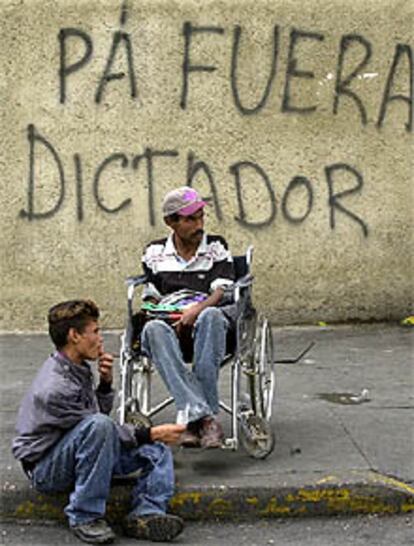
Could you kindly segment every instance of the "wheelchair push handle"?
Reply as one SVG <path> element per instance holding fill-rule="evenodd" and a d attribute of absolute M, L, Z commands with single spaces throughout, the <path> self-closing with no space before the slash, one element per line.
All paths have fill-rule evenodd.
<path fill-rule="evenodd" d="M 237 288 L 245 288 L 251 286 L 253 282 L 254 277 L 252 274 L 248 273 L 236 281 L 235 280 L 234 287 Z"/>
<path fill-rule="evenodd" d="M 146 275 L 137 275 L 135 276 L 130 276 L 126 278 L 126 283 L 128 287 L 133 286 L 133 287 L 141 285 L 146 283 L 148 279 Z"/>

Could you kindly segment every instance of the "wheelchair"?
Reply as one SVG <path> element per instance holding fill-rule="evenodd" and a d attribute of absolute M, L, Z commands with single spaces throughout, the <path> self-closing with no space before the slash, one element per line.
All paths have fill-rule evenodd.
<path fill-rule="evenodd" d="M 223 360 L 221 367 L 231 366 L 230 379 L 230 402 L 219 401 L 219 406 L 231 419 L 231 434 L 223 441 L 223 449 L 237 450 L 240 444 L 250 456 L 257 459 L 264 459 L 274 450 L 275 438 L 271 423 L 275 385 L 273 342 L 270 325 L 267 319 L 256 311 L 252 303 L 253 278 L 251 271 L 253 249 L 251 245 L 243 256 L 234 256 L 235 281 L 233 287 L 233 298 L 236 310 L 230 351 Z M 127 277 L 127 309 L 128 315 L 126 327 L 121 336 L 120 361 L 120 382 L 118 416 L 120 424 L 142 422 L 151 425 L 151 418 L 156 415 L 174 402 L 171 396 L 153 405 L 151 397 L 151 387 L 155 367 L 151 361 L 140 352 L 140 328 L 137 328 L 136 319 L 137 315 L 134 311 L 134 297 L 147 280 L 145 275 Z"/>

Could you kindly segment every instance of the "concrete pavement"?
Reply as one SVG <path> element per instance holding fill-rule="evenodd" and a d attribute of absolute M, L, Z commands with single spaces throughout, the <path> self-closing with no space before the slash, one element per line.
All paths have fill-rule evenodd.
<path fill-rule="evenodd" d="M 265 460 L 255 460 L 247 456 L 241 448 L 236 452 L 175 449 L 177 491 L 171 503 L 172 510 L 188 519 L 258 517 L 371 513 L 394 513 L 414 511 L 414 438 L 413 434 L 414 384 L 413 360 L 414 342 L 413 328 L 383 324 L 373 325 L 273 329 L 278 360 L 296 356 L 309 341 L 316 341 L 313 349 L 300 363 L 276 365 L 277 383 L 273 423 L 276 436 L 276 450 Z M 5 334 L 0 336 L 2 380 L 1 385 L 1 518 L 64 520 L 62 509 L 66 502 L 66 495 L 43 496 L 33 490 L 9 451 L 18 405 L 36 370 L 52 348 L 46 334 Z M 127 511 L 129 483 L 114 485 L 108 507 L 108 518 L 115 520 Z M 117 353 L 119 345 L 119 333 L 105 333 L 107 349 Z M 229 394 L 229 369 L 224 369 L 221 376 L 222 397 L 225 401 Z M 163 421 L 174 419 L 172 407 L 163 414 Z M 364 389 L 368 390 L 368 400 L 354 399 Z M 222 422 L 228 431 L 229 417 L 222 414 Z M 162 397 L 162 387 L 156 384 L 154 394 Z"/>

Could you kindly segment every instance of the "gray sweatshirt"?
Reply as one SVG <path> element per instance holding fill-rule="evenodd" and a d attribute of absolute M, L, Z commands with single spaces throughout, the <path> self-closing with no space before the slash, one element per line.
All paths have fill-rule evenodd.
<path fill-rule="evenodd" d="M 18 414 L 16 427 L 17 435 L 12 442 L 12 452 L 17 459 L 32 462 L 38 461 L 65 433 L 76 425 L 84 418 L 98 412 L 109 414 L 112 408 L 114 396 L 114 391 L 108 386 L 101 385 L 95 390 L 94 377 L 89 364 L 85 362 L 79 365 L 72 362 L 61 353 L 55 352 L 44 363 L 38 372 L 31 386 L 22 401 Z M 149 430 L 141 431 L 141 439 L 132 425 L 117 425 L 122 443 L 132 446 L 149 441 Z"/>

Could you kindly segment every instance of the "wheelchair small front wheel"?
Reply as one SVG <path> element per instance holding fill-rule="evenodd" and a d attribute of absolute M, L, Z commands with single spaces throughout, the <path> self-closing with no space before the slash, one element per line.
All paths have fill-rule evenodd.
<path fill-rule="evenodd" d="M 147 416 L 138 411 L 128 411 L 125 418 L 125 422 L 134 426 L 144 426 L 150 429 L 153 425 L 151 419 Z"/>
<path fill-rule="evenodd" d="M 275 437 L 270 425 L 265 419 L 256 415 L 250 415 L 241 419 L 240 426 L 240 442 L 247 453 L 252 457 L 258 459 L 264 459 L 273 451 L 275 444 Z"/>
<path fill-rule="evenodd" d="M 259 317 L 257 321 L 256 330 L 252 351 L 250 366 L 250 376 L 249 380 L 251 403 L 252 409 L 254 414 L 270 422 L 272 412 L 272 408 L 275 385 L 274 358 L 272 333 L 267 318 Z"/>

